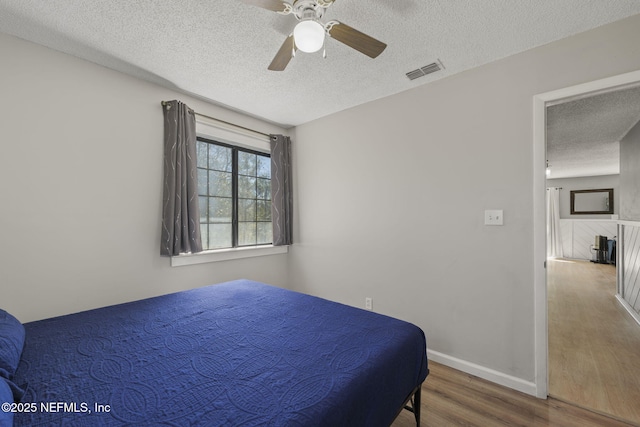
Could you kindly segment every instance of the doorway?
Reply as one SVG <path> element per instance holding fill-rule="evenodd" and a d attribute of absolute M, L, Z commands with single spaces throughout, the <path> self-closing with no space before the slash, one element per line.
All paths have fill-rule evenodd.
<path fill-rule="evenodd" d="M 549 329 L 549 396 L 600 413 L 640 425 L 640 409 L 636 402 L 640 401 L 640 370 L 636 369 L 640 361 L 640 328 L 615 298 L 616 283 L 614 266 L 594 263 L 584 260 L 550 259 L 548 263 Z"/>
<path fill-rule="evenodd" d="M 548 353 L 549 349 L 548 316 L 547 262 L 546 255 L 546 161 L 546 112 L 548 104 L 571 98 L 582 96 L 587 96 L 629 86 L 640 84 L 640 71 L 634 72 L 538 95 L 534 97 L 534 174 L 534 289 L 535 333 L 535 373 L 536 395 L 541 398 L 546 398 L 549 393 L 549 366 Z"/>

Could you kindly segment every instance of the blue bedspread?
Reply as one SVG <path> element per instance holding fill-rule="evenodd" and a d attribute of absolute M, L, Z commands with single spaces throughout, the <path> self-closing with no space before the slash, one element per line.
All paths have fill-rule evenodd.
<path fill-rule="evenodd" d="M 15 426 L 100 426 L 104 425 L 165 426 L 388 426 L 394 419 L 406 396 L 428 376 L 424 334 L 418 327 L 399 320 L 314 297 L 250 281 L 241 280 L 25 324 L 26 342 L 14 383 L 29 386 L 21 402 L 38 406 L 32 413 L 16 413 Z"/>

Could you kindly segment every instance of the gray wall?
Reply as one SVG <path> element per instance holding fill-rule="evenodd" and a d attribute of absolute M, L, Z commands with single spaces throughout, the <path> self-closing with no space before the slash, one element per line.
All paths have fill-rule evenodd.
<path fill-rule="evenodd" d="M 620 219 L 636 221 L 640 221 L 640 121 L 627 134 L 620 144 L 621 163 L 620 164 L 620 188 L 621 192 Z"/>
<path fill-rule="evenodd" d="M 570 208 L 570 191 L 575 190 L 601 189 L 614 188 L 614 215 L 619 214 L 620 210 L 620 200 L 621 196 L 619 188 L 620 184 L 620 175 L 606 175 L 602 176 L 585 177 L 571 178 L 547 179 L 547 187 L 561 187 L 560 196 L 560 219 L 572 218 L 577 219 L 611 219 L 611 214 L 603 215 L 572 215 Z"/>
<path fill-rule="evenodd" d="M 373 298 L 373 310 L 412 321 L 425 330 L 429 348 L 456 361 L 460 360 L 529 382 L 534 381 L 533 164 L 533 95 L 640 69 L 640 15 L 557 42 L 299 126 L 296 130 L 297 243 L 290 253 L 291 287 L 362 308 L 366 297 Z M 504 209 L 504 226 L 483 226 L 484 209 Z"/>
<path fill-rule="evenodd" d="M 2 201 L 0 212 L 0 272 L 1 306 L 24 322 L 243 277 L 286 285 L 286 255 L 171 268 L 168 259 L 159 255 L 162 182 L 163 121 L 160 100 L 180 99 L 199 112 L 266 132 L 283 132 L 279 128 L 64 54 L 0 33 L 2 61 L 0 68 L 0 121 L 1 125 L 0 190 Z"/>
<path fill-rule="evenodd" d="M 158 254 L 161 200 L 162 100 L 180 98 L 199 112 L 269 133 L 283 129 L 12 37 L 0 35 L 0 51 L 4 54 L 0 77 L 2 134 L 0 163 L 1 231 L 2 306 L 26 321 L 243 277 L 265 281 L 362 307 L 365 297 L 373 297 L 373 310 L 413 321 L 425 330 L 430 350 L 529 382 L 534 379 L 532 97 L 536 94 L 640 69 L 640 20 L 637 16 L 305 124 L 293 131 L 296 188 L 295 232 L 296 242 L 288 255 L 176 268 Z M 484 209 L 505 209 L 505 226 L 483 226 Z"/>

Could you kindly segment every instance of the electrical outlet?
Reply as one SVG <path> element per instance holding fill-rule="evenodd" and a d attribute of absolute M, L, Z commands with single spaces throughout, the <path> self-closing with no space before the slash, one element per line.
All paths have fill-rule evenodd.
<path fill-rule="evenodd" d="M 503 210 L 485 210 L 485 219 L 484 224 L 487 225 L 503 225 Z"/>
<path fill-rule="evenodd" d="M 368 310 L 372 310 L 372 298 L 368 297 L 366 297 L 365 300 L 365 308 Z"/>

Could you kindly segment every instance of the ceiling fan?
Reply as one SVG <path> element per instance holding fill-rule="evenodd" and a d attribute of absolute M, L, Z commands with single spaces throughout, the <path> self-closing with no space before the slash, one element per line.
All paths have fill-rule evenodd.
<path fill-rule="evenodd" d="M 320 21 L 326 9 L 333 4 L 335 0 L 294 0 L 292 4 L 282 0 L 241 0 L 242 2 L 276 12 L 283 15 L 293 14 L 299 22 L 294 29 L 292 34 L 287 37 L 267 69 L 274 71 L 283 71 L 286 67 L 297 50 L 309 53 L 316 52 L 324 47 L 325 34 L 374 59 L 383 52 L 387 45 L 347 25 L 335 20 L 330 21 L 324 24 Z"/>

